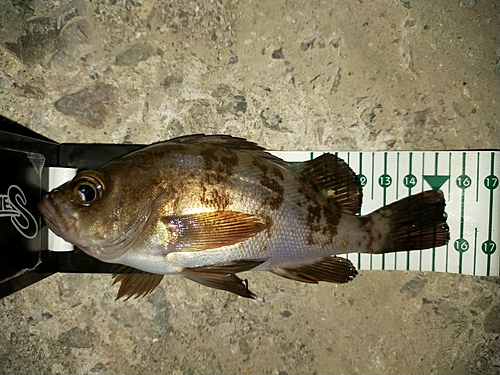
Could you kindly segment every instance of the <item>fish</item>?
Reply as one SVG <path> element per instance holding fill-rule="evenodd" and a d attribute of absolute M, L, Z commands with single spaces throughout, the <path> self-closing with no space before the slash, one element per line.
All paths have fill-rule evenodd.
<path fill-rule="evenodd" d="M 449 228 L 446 221 L 444 194 L 440 191 L 429 190 L 402 199 L 361 216 L 362 188 L 358 177 L 345 161 L 333 154 L 326 153 L 312 160 L 299 163 L 288 163 L 269 153 L 262 147 L 246 139 L 225 135 L 193 134 L 150 145 L 111 161 L 96 169 L 80 171 L 72 180 L 45 194 L 37 206 L 48 228 L 92 257 L 119 267 L 113 275 L 115 283 L 120 283 L 117 299 L 145 296 L 154 290 L 165 275 L 180 275 L 197 283 L 248 298 L 257 297 L 249 288 L 247 279 L 241 279 L 237 274 L 247 271 L 267 271 L 288 279 L 314 284 L 321 282 L 346 283 L 355 278 L 357 270 L 348 259 L 338 255 L 355 252 L 377 254 L 435 248 L 445 245 L 449 239 Z"/>

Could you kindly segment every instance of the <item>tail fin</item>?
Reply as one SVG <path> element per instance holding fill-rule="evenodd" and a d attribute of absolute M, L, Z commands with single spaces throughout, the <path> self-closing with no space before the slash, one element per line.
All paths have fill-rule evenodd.
<path fill-rule="evenodd" d="M 442 246 L 446 244 L 449 239 L 449 229 L 444 214 L 445 200 L 441 191 L 429 190 L 403 199 L 393 203 L 374 212 L 367 216 L 372 220 L 375 230 L 380 233 L 380 240 L 373 243 L 370 253 L 382 253 L 413 250 L 424 249 Z"/>

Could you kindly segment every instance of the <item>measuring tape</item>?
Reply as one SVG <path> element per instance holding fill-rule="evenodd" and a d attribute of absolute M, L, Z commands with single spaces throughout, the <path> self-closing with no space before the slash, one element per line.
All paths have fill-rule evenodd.
<path fill-rule="evenodd" d="M 500 276 L 500 270 L 500 199 L 499 179 L 500 175 L 500 151 L 433 151 L 418 152 L 396 151 L 393 152 L 330 152 L 345 160 L 357 174 L 363 187 L 363 201 L 361 214 L 367 214 L 387 204 L 413 194 L 429 189 L 442 190 L 445 196 L 447 221 L 450 228 L 450 240 L 447 245 L 432 249 L 377 255 L 353 253 L 346 256 L 360 270 L 413 270 L 436 271 L 485 276 Z M 272 151 L 271 153 L 289 162 L 301 162 L 320 156 L 324 152 Z"/>

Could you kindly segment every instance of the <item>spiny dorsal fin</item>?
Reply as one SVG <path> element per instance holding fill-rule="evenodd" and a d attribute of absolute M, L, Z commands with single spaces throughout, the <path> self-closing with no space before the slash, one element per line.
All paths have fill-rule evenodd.
<path fill-rule="evenodd" d="M 143 296 L 145 296 L 153 291 L 160 283 L 164 275 L 154 274 L 138 270 L 131 267 L 124 266 L 112 275 L 114 280 L 113 285 L 120 281 L 121 284 L 117 296 L 117 300 L 124 296 L 126 301 L 127 300 L 134 296 L 137 298 Z"/>
<path fill-rule="evenodd" d="M 236 150 L 245 151 L 249 153 L 268 160 L 278 165 L 285 166 L 289 164 L 278 157 L 266 152 L 265 148 L 260 146 L 253 142 L 249 141 L 245 138 L 235 137 L 228 135 L 216 135 L 194 134 L 193 135 L 189 135 L 177 137 L 164 142 L 165 143 L 192 144 L 206 147 L 208 146 L 228 148 L 232 150 Z"/>
<path fill-rule="evenodd" d="M 341 257 L 329 256 L 309 264 L 302 265 L 295 267 L 282 267 L 273 269 L 272 272 L 280 276 L 291 279 L 307 283 L 317 283 L 321 281 L 336 283 L 345 283 L 352 280 L 357 275 L 357 271 L 349 260 Z"/>
<path fill-rule="evenodd" d="M 292 165 L 291 170 L 298 178 L 307 184 L 327 199 L 328 203 L 337 207 L 342 211 L 351 214 L 358 214 L 361 207 L 362 199 L 362 189 L 358 177 L 350 167 L 343 160 L 332 154 L 326 153 L 314 159 Z"/>
<path fill-rule="evenodd" d="M 232 245 L 245 240 L 253 236 L 268 227 L 260 219 L 252 215 L 235 211 L 215 211 L 186 215 L 165 217 L 161 219 L 169 233 L 170 241 L 174 248 L 174 251 L 199 251 Z"/>
<path fill-rule="evenodd" d="M 217 146 L 222 147 L 228 147 L 234 149 L 258 151 L 264 151 L 265 149 L 253 142 L 246 140 L 245 138 L 235 137 L 228 135 L 214 135 L 196 134 L 190 135 L 182 136 L 165 141 L 171 143 L 194 144 L 201 144 Z"/>
<path fill-rule="evenodd" d="M 180 273 L 187 278 L 191 280 L 206 286 L 217 289 L 224 290 L 231 292 L 246 298 L 254 298 L 255 296 L 248 288 L 248 282 L 239 278 L 236 273 L 250 270 L 263 263 L 265 260 L 237 260 L 223 265 L 216 265 L 193 268 L 185 268 Z"/>

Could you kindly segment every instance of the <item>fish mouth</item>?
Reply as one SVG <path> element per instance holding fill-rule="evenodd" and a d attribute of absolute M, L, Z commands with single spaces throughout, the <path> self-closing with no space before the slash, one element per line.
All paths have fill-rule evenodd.
<path fill-rule="evenodd" d="M 52 231 L 58 236 L 69 242 L 73 243 L 69 237 L 71 237 L 69 231 L 62 227 L 62 222 L 58 218 L 62 216 L 61 214 L 57 212 L 56 208 L 58 205 L 53 202 L 52 197 L 48 194 L 44 196 L 42 201 L 37 204 L 38 209 L 42 215 L 46 224 L 48 228 Z M 76 222 L 76 218 L 68 208 L 59 206 L 60 209 L 64 211 L 63 216 L 65 217 L 68 224 Z"/>
<path fill-rule="evenodd" d="M 98 240 L 94 238 L 87 239 L 79 235 L 78 225 L 77 227 L 78 219 L 73 210 L 63 204 L 59 203 L 53 194 L 49 193 L 44 196 L 41 202 L 37 203 L 37 208 L 41 213 L 48 228 L 58 236 L 81 249 L 90 255 L 104 262 L 112 262 L 126 253 L 134 241 L 143 230 L 150 216 L 153 206 L 151 204 L 144 212 L 125 232 L 116 238 L 110 239 Z"/>

